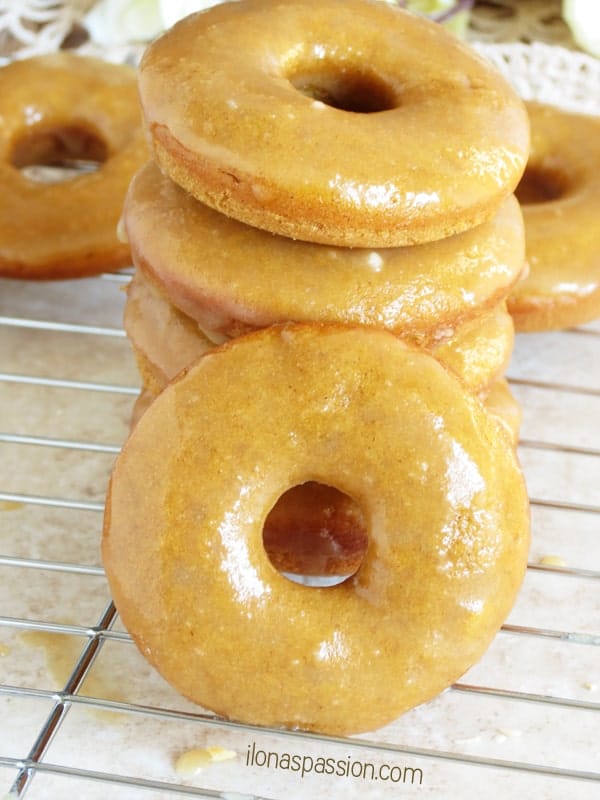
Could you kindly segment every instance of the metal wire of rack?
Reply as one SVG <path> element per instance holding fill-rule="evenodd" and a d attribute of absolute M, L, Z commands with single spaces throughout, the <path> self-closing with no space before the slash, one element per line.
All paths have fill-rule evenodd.
<path fill-rule="evenodd" d="M 110 467 L 127 433 L 130 409 L 138 390 L 133 360 L 120 323 L 125 273 L 50 285 L 0 281 L 0 705 L 0 786 L 13 798 L 197 796 L 229 798 L 336 797 L 354 793 L 382 799 L 398 792 L 438 798 L 504 797 L 587 798 L 598 797 L 600 752 L 600 324 L 560 333 L 519 337 L 509 377 L 525 412 L 520 453 L 532 500 L 533 543 L 527 576 L 516 607 L 484 658 L 456 686 L 379 732 L 350 740 L 226 723 L 179 697 L 146 665 L 121 625 L 109 595 L 98 553 L 104 493 Z M 194 776 L 177 772 L 178 754 L 217 745 L 238 756 L 209 766 Z"/>

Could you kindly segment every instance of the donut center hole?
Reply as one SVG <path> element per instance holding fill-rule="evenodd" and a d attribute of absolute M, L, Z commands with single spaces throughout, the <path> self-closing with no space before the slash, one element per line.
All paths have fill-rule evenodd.
<path fill-rule="evenodd" d="M 272 564 L 285 577 L 300 584 L 318 586 L 332 586 L 343 582 L 358 570 L 366 553 L 368 541 L 366 523 L 360 508 L 348 495 L 331 486 L 314 482 L 308 482 L 291 488 L 281 496 L 266 518 L 263 530 L 263 545 Z"/>
<path fill-rule="evenodd" d="M 565 178 L 560 172 L 528 165 L 515 191 L 517 198 L 522 205 L 530 205 L 543 203 L 558 199 L 565 193 L 567 187 Z"/>
<path fill-rule="evenodd" d="M 105 141 L 94 132 L 82 126 L 65 126 L 33 130 L 15 141 L 11 156 L 11 163 L 31 180 L 42 182 L 60 182 L 75 177 L 79 174 L 96 171 L 108 157 L 108 148 Z"/>
<path fill-rule="evenodd" d="M 301 93 L 328 106 L 344 111 L 364 114 L 390 110 L 398 106 L 397 98 L 392 88 L 376 74 L 347 67 L 331 68 L 318 70 L 310 69 L 298 70 L 289 76 L 290 83 Z"/>

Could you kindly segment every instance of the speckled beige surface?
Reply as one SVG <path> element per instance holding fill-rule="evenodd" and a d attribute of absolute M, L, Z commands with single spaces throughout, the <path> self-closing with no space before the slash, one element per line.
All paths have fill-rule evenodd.
<path fill-rule="evenodd" d="M 600 475 L 600 324 L 591 324 L 581 331 L 519 337 L 510 371 L 514 390 L 524 407 L 521 456 L 532 498 L 589 506 L 588 511 L 534 504 L 530 569 L 508 624 L 558 632 L 544 637 L 506 630 L 498 635 L 483 659 L 462 678 L 461 685 L 494 688 L 513 696 L 453 689 L 382 730 L 361 738 L 374 749 L 280 733 L 211 725 L 196 716 L 203 712 L 178 696 L 145 662 L 117 624 L 104 640 L 77 700 L 69 708 L 24 796 L 28 798 L 165 798 L 176 785 L 204 787 L 227 799 L 235 792 L 270 798 L 339 798 L 358 792 L 369 799 L 399 796 L 474 799 L 484 790 L 488 798 L 532 797 L 541 800 L 596 798 L 599 783 L 546 775 L 532 769 L 482 768 L 463 759 L 496 759 L 570 771 L 596 771 L 600 757 L 600 711 L 586 707 L 600 704 L 600 662 L 598 644 L 600 609 L 598 518 Z M 66 682 L 109 601 L 108 588 L 99 568 L 100 511 L 0 501 L 0 605 L 0 792 L 9 790 L 17 773 L 18 760 L 26 758 Z M 112 445 L 123 442 L 138 380 L 126 340 L 118 336 L 32 329 L 3 324 L 0 333 L 0 432 Z M 60 498 L 100 507 L 114 453 L 0 441 L 0 493 Z M 0 282 L 0 316 L 120 328 L 123 294 L 114 280 L 93 279 L 52 285 Z M 254 742 L 255 749 L 300 756 L 307 767 L 321 755 L 343 763 L 359 762 L 422 769 L 422 785 L 410 784 L 412 772 L 401 772 L 409 783 L 336 776 L 246 765 L 247 755 Z M 196 776 L 180 777 L 173 766 L 181 752 L 211 744 L 236 750 L 238 758 L 209 766 Z M 112 390 L 50 387 L 16 382 L 4 373 L 94 382 Z M 61 773 L 79 769 L 143 781 L 145 788 Z M 568 568 L 596 571 L 596 577 L 575 576 L 535 566 L 546 556 L 554 556 Z M 513 695 L 522 692 L 553 699 L 549 702 L 524 702 Z M 51 568 L 65 564 L 91 567 L 87 572 Z M 581 634 L 577 642 L 560 639 L 561 632 Z M 458 754 L 458 762 L 439 757 L 442 751 Z"/>

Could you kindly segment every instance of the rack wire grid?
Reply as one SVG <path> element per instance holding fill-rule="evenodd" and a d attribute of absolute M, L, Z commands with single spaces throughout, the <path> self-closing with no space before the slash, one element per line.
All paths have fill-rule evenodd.
<path fill-rule="evenodd" d="M 44 283 L 0 281 L 0 676 L 0 791 L 12 798 L 162 798 L 185 795 L 208 798 L 310 798 L 418 796 L 449 799 L 528 797 L 585 800 L 600 796 L 600 726 L 600 323 L 562 332 L 518 336 L 508 378 L 525 414 L 519 452 L 531 496 L 533 539 L 526 578 L 514 610 L 482 660 L 453 687 L 382 730 L 361 737 L 341 738 L 265 729 L 223 721 L 178 696 L 144 661 L 121 624 L 112 604 L 99 555 L 103 501 L 111 466 L 128 431 L 131 409 L 138 392 L 138 377 L 121 322 L 127 272 L 68 282 Z M 193 773 L 196 750 L 229 756 Z"/>

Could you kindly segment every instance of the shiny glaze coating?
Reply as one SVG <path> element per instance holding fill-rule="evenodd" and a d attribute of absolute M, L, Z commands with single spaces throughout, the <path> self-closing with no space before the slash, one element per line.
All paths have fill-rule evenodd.
<path fill-rule="evenodd" d="M 422 343 L 436 343 L 449 336 L 458 325 L 502 301 L 518 279 L 526 259 L 522 216 L 515 197 L 506 198 L 491 221 L 451 238 L 419 246 L 375 250 L 338 248 L 295 241 L 259 230 L 226 217 L 194 199 L 166 177 L 151 162 L 133 180 L 124 206 L 124 219 L 134 263 L 154 278 L 174 305 L 199 322 L 204 330 L 223 339 L 277 322 L 306 321 L 357 323 L 384 327 Z"/>
<path fill-rule="evenodd" d="M 598 177 L 600 166 L 600 118 L 567 112 L 557 108 L 531 102 L 526 105 L 531 122 L 532 146 L 529 163 L 519 191 L 526 229 L 526 251 L 530 269 L 527 277 L 517 285 L 509 299 L 509 308 L 518 331 L 539 331 L 564 328 L 590 321 L 600 315 L 600 181 Z"/>
<path fill-rule="evenodd" d="M 246 0 L 222 4 L 184 19 L 148 47 L 140 66 L 140 97 L 158 163 L 178 183 L 207 204 L 236 219 L 293 238 L 343 246 L 384 247 L 409 245 L 445 237 L 490 219 L 501 201 L 514 190 L 524 169 L 528 151 L 528 122 L 523 104 L 502 76 L 490 64 L 438 24 L 376 0 Z"/>
<path fill-rule="evenodd" d="M 379 727 L 448 686 L 482 655 L 510 610 L 524 574 L 529 536 L 528 502 L 523 480 L 510 439 L 483 407 L 439 362 L 381 330 L 314 325 L 278 325 L 233 341 L 205 356 L 158 396 L 138 422 L 116 462 L 107 498 L 102 553 L 113 597 L 122 619 L 141 651 L 179 692 L 222 715 L 246 722 L 349 734 Z M 336 487 L 357 502 L 367 520 L 369 545 L 357 575 L 332 588 L 311 588 L 291 583 L 271 565 L 261 541 L 265 517 L 285 490 L 309 480 Z"/>
<path fill-rule="evenodd" d="M 157 393 L 182 370 L 215 345 L 193 320 L 171 304 L 161 289 L 143 273 L 137 269 L 128 287 L 124 315 L 124 327 L 133 346 L 145 385 Z M 438 343 L 433 343 L 426 349 L 447 367 L 456 373 L 470 389 L 480 393 L 507 368 L 513 348 L 514 332 L 512 319 L 506 310 L 505 303 L 501 304 L 460 325 L 451 337 Z M 396 334 L 411 344 L 410 337 Z"/>
<path fill-rule="evenodd" d="M 14 62 L 0 69 L 0 259 L 0 276 L 41 279 L 75 277 L 126 266 L 130 263 L 129 247 L 117 239 L 116 230 L 126 191 L 132 176 L 147 159 L 148 151 L 141 124 L 135 72 L 132 68 L 64 52 Z M 82 174 L 60 183 L 44 183 L 27 178 L 14 162 L 37 163 L 35 155 L 55 143 L 57 148 L 69 149 L 74 140 L 85 149 L 85 139 L 96 141 L 106 156 L 97 171 Z"/>
<path fill-rule="evenodd" d="M 295 575 L 328 577 L 353 575 L 362 562 L 368 540 L 366 527 L 361 510 L 353 500 L 335 488 L 314 482 L 308 482 L 291 488 L 282 495 L 266 517 L 263 530 L 263 544 L 270 560 L 278 571 Z M 518 443 L 522 415 L 521 408 L 505 379 L 497 379 L 478 396 L 486 408 L 504 427 L 515 448 Z M 165 386 L 158 387 L 152 372 L 152 365 L 138 352 L 138 366 L 143 377 L 143 389 L 134 406 L 131 423 L 132 428 Z"/>
<path fill-rule="evenodd" d="M 514 346 L 514 324 L 504 302 L 468 321 L 456 329 L 451 338 L 427 350 L 438 360 L 457 374 L 468 387 L 478 393 L 484 392 L 508 367 Z"/>

